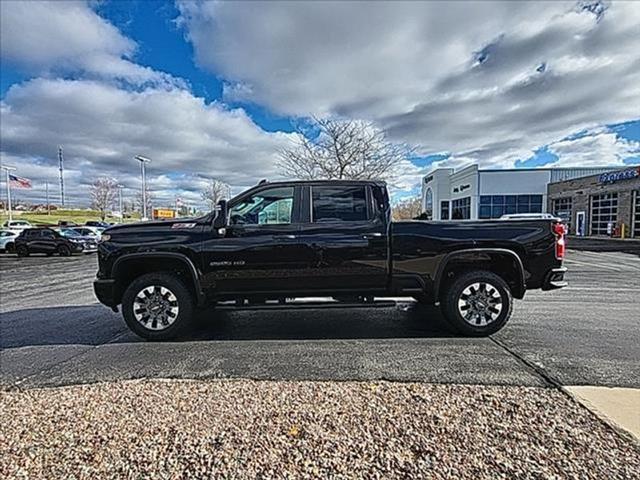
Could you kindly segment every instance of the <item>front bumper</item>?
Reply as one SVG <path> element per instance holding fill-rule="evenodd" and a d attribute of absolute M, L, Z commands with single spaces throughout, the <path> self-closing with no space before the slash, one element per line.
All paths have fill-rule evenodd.
<path fill-rule="evenodd" d="M 548 271 L 543 281 L 542 290 L 550 290 L 562 288 L 569 284 L 564 280 L 564 276 L 567 270 L 567 267 L 560 267 L 558 268 L 554 268 Z"/>
<path fill-rule="evenodd" d="M 100 302 L 101 303 L 114 309 L 119 303 L 116 299 L 115 280 L 111 279 L 96 279 L 93 284 L 94 290 L 95 295 Z"/>

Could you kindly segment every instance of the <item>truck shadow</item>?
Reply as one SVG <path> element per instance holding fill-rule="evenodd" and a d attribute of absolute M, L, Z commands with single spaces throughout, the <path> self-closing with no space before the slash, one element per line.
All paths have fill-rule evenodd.
<path fill-rule="evenodd" d="M 428 307 L 412 304 L 381 308 L 344 308 L 296 310 L 276 310 L 270 311 L 258 310 L 223 312 L 208 310 L 199 313 L 196 318 L 196 327 L 187 339 L 196 340 L 309 340 L 372 339 L 448 337 L 454 336 L 448 328 L 438 309 L 434 307 Z"/>
<path fill-rule="evenodd" d="M 199 341 L 319 340 L 418 338 L 439 338 L 455 336 L 448 329 L 437 308 L 414 305 L 400 305 L 395 307 L 261 311 L 260 310 L 223 312 L 210 309 L 201 311 L 196 315 L 194 327 L 187 333 L 174 341 L 180 342 Z M 99 304 L 76 306 L 39 308 L 10 311 L 0 314 L 0 348 L 14 348 L 32 346 L 80 345 L 98 346 L 107 343 L 134 343 L 145 342 L 130 331 L 120 316 Z"/>

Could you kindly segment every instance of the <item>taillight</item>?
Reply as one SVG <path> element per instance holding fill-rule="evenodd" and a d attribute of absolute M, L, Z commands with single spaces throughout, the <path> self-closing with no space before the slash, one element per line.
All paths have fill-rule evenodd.
<path fill-rule="evenodd" d="M 552 231 L 556 236 L 555 250 L 556 254 L 556 259 L 560 260 L 564 259 L 566 247 L 565 241 L 566 227 L 561 223 L 554 223 L 552 227 Z"/>

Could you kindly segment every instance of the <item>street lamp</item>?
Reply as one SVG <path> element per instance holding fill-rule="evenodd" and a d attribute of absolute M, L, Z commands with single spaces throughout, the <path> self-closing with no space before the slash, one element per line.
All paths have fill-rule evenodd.
<path fill-rule="evenodd" d="M 139 155 L 137 155 L 133 158 L 140 162 L 141 166 L 142 190 L 143 217 L 142 220 L 147 220 L 147 212 L 146 189 L 145 164 L 146 163 L 150 163 L 152 159 Z"/>

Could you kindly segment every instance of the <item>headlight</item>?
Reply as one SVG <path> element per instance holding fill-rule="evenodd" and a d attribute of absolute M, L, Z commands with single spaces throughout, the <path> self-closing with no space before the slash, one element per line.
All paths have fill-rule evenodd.
<path fill-rule="evenodd" d="M 102 235 L 98 241 L 98 243 L 100 243 L 105 242 L 110 240 L 111 236 L 108 234 L 102 234 Z"/>
<path fill-rule="evenodd" d="M 74 243 L 81 243 L 81 240 L 76 239 L 72 238 L 69 239 L 69 240 Z"/>

